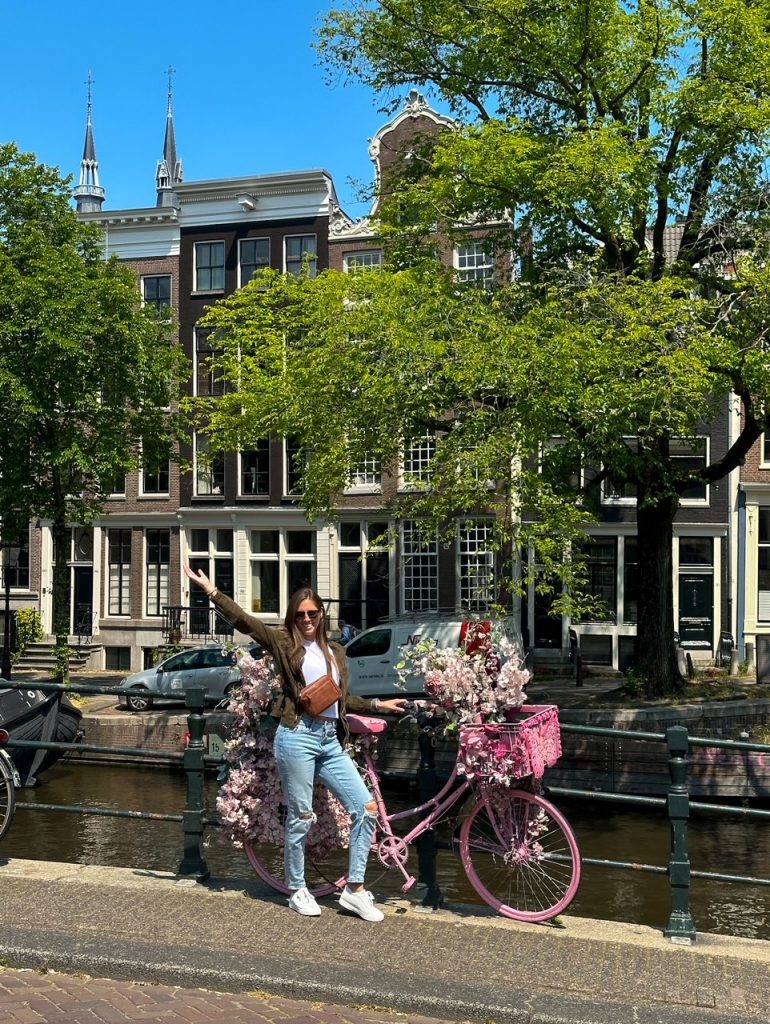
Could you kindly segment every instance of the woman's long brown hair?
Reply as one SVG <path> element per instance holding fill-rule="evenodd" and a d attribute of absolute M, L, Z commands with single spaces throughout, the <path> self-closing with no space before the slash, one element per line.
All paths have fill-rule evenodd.
<path fill-rule="evenodd" d="M 289 600 L 284 621 L 284 626 L 294 645 L 289 656 L 290 664 L 295 671 L 299 669 L 305 655 L 304 639 L 296 624 L 296 615 L 301 602 L 308 600 L 313 602 L 320 614 L 316 622 L 316 629 L 315 640 L 328 662 L 336 662 L 333 653 L 329 650 L 326 626 L 326 618 L 323 602 L 317 593 L 310 587 L 301 587 L 292 594 Z"/>

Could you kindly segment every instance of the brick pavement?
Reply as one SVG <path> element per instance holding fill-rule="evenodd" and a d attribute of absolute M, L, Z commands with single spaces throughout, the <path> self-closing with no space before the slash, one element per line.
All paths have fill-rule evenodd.
<path fill-rule="evenodd" d="M 213 1024 L 218 1021 L 239 1024 L 438 1024 L 436 1019 L 368 1006 L 344 1006 L 321 1002 L 306 1002 L 278 997 L 263 991 L 240 994 L 95 978 L 85 975 L 72 976 L 51 971 L 15 970 L 3 967 L 0 971 L 0 1024 L 154 1024 Z"/>

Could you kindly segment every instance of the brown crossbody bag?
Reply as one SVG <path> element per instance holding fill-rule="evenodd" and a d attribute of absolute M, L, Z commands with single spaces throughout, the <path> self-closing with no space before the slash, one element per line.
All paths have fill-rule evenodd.
<path fill-rule="evenodd" d="M 315 680 L 300 691 L 298 699 L 303 712 L 314 717 L 319 717 L 332 705 L 341 699 L 342 692 L 331 672 L 331 666 L 327 657 L 326 661 L 328 672 L 323 676 Z"/>

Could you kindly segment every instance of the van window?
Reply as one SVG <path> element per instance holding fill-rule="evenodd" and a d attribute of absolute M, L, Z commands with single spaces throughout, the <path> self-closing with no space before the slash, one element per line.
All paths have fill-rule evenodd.
<path fill-rule="evenodd" d="M 202 660 L 202 653 L 198 650 L 188 650 L 180 653 L 163 663 L 162 667 L 164 672 L 184 671 L 200 667 Z"/>
<path fill-rule="evenodd" d="M 391 645 L 391 629 L 374 629 L 363 634 L 355 639 L 347 646 L 346 651 L 348 658 L 355 658 L 382 655 L 389 652 Z"/>

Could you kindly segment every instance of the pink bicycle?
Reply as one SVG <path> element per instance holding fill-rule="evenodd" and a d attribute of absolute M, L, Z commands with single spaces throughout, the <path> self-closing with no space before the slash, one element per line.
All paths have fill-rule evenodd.
<path fill-rule="evenodd" d="M 574 899 L 581 878 L 581 859 L 575 835 L 561 812 L 541 795 L 519 788 L 485 784 L 476 772 L 471 780 L 457 766 L 464 766 L 462 745 L 451 776 L 433 798 L 407 810 L 389 813 L 383 798 L 378 774 L 369 752 L 362 751 L 363 773 L 378 804 L 378 824 L 371 853 L 385 868 L 400 872 L 403 877 L 402 891 L 407 892 L 417 881 L 408 869 L 410 847 L 416 839 L 448 818 L 453 808 L 460 809 L 451 844 L 458 854 L 470 884 L 483 901 L 503 916 L 526 922 L 543 922 L 563 912 Z M 561 750 L 554 751 L 553 736 L 558 744 L 558 723 L 555 706 L 531 707 L 522 713 L 518 722 L 479 729 L 494 729 L 494 749 L 502 753 L 506 765 L 516 764 L 515 777 L 541 776 L 545 765 L 553 763 Z M 245 843 L 245 852 L 258 877 L 283 895 L 289 892 L 281 877 L 283 855 L 281 848 Z M 308 865 L 308 886 L 317 897 L 329 896 L 344 884 L 341 856 L 333 856 Z M 352 732 L 362 737 L 382 733 L 389 726 L 387 720 L 351 715 L 347 717 Z M 417 816 L 421 819 L 405 834 L 396 834 L 392 825 Z M 547 734 L 551 740 L 551 750 L 543 754 L 538 738 Z"/>

